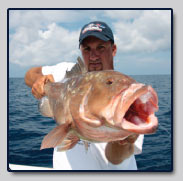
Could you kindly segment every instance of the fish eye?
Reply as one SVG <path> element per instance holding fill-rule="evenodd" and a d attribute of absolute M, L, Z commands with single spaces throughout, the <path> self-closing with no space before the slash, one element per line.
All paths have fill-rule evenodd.
<path fill-rule="evenodd" d="M 113 84 L 113 79 L 107 79 L 106 84 L 109 85 Z"/>

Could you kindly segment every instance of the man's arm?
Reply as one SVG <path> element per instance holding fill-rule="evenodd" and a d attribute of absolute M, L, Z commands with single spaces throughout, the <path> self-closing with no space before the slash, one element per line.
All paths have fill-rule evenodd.
<path fill-rule="evenodd" d="M 47 75 L 43 75 L 42 72 L 42 67 L 35 67 L 30 69 L 29 69 L 26 74 L 24 78 L 26 85 L 30 87 L 31 89 L 32 87 L 32 93 L 36 99 L 41 99 L 44 95 L 45 94 L 44 90 L 44 86 L 48 81 L 53 82 L 54 82 L 54 79 L 52 75 L 51 74 Z"/>
<path fill-rule="evenodd" d="M 134 155 L 134 143 L 138 137 L 140 135 L 132 135 L 127 138 L 121 141 L 109 142 L 106 147 L 105 150 L 105 154 L 107 159 L 113 164 L 118 164 L 122 163 L 125 159 L 129 158 L 133 153 Z"/>

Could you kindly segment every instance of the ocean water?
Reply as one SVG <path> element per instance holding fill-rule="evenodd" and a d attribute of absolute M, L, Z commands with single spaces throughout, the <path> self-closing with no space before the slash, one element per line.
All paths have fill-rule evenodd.
<path fill-rule="evenodd" d="M 55 127 L 55 123 L 52 119 L 41 116 L 38 110 L 38 101 L 33 97 L 31 93 L 31 89 L 25 85 L 23 78 L 9 78 L 9 115 L 8 124 L 9 128 L 8 135 L 8 159 L 9 163 L 25 165 L 37 166 L 52 167 L 52 159 L 53 149 L 40 150 L 41 141 L 46 134 Z M 159 122 L 159 127 L 156 133 L 151 135 L 145 135 L 142 154 L 136 156 L 137 165 L 139 171 L 155 171 L 159 172 L 161 171 L 165 172 L 167 171 L 171 171 L 173 166 L 172 154 L 172 125 L 173 125 L 171 117 L 172 117 L 171 102 L 171 75 L 139 75 L 137 76 L 131 76 L 135 79 L 140 82 L 151 85 L 157 91 L 159 99 L 159 111 L 155 114 L 158 118 Z"/>

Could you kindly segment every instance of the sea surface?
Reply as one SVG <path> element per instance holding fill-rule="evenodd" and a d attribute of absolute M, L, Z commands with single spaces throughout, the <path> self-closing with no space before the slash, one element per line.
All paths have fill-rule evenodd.
<path fill-rule="evenodd" d="M 9 163 L 25 165 L 37 166 L 52 167 L 52 159 L 53 149 L 40 150 L 41 141 L 46 134 L 55 127 L 55 123 L 52 119 L 41 116 L 38 110 L 38 101 L 33 97 L 31 93 L 31 89 L 25 85 L 23 78 L 9 78 L 9 115 L 8 124 L 9 128 L 8 135 L 8 159 Z M 172 153 L 173 149 L 172 142 L 172 130 L 173 122 L 172 118 L 171 101 L 171 75 L 138 75 L 136 76 L 131 76 L 135 79 L 140 82 L 151 85 L 157 91 L 159 99 L 159 111 L 155 114 L 158 118 L 159 122 L 159 127 L 156 133 L 151 135 L 146 135 L 144 139 L 143 150 L 142 154 L 136 156 L 137 165 L 139 171 L 154 171 L 161 172 L 171 171 L 173 166 Z"/>

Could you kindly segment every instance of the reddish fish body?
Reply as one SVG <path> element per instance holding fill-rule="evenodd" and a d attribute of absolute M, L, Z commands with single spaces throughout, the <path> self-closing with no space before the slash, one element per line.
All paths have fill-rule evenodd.
<path fill-rule="evenodd" d="M 41 149 L 60 146 L 61 150 L 66 150 L 72 148 L 80 139 L 95 142 L 109 142 L 118 140 L 122 140 L 127 137 L 134 134 L 150 134 L 155 132 L 158 125 L 158 121 L 154 113 L 158 110 L 158 98 L 155 90 L 151 87 L 137 82 L 128 76 L 112 70 L 108 70 L 104 71 L 86 72 L 70 76 L 59 83 L 48 83 L 45 87 L 46 96 L 40 104 L 41 113 L 45 116 L 52 117 L 56 122 L 59 125 L 49 133 L 44 139 L 42 143 Z"/>

